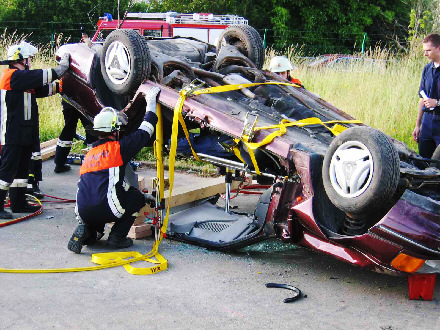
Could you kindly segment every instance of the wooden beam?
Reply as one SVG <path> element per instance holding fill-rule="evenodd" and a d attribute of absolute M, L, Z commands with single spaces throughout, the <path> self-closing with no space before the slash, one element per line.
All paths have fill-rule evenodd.
<path fill-rule="evenodd" d="M 54 138 L 56 139 L 53 139 L 46 141 L 42 143 L 40 143 L 40 148 L 42 149 L 52 146 L 56 145 L 58 141 L 58 138 Z"/>
<path fill-rule="evenodd" d="M 171 197 L 171 202 L 170 206 L 171 208 L 213 196 L 217 194 L 222 194 L 226 192 L 226 186 L 224 177 L 218 177 L 216 179 L 193 184 L 190 186 L 182 186 L 173 188 L 173 193 Z M 165 191 L 165 204 L 167 208 L 169 201 L 169 191 Z M 239 182 L 234 180 L 231 185 L 231 190 L 238 188 Z"/>
<path fill-rule="evenodd" d="M 46 147 L 48 148 L 41 149 L 41 160 L 47 160 L 51 157 L 55 156 L 55 152 L 57 148 L 57 145 L 53 145 L 55 146 Z"/>

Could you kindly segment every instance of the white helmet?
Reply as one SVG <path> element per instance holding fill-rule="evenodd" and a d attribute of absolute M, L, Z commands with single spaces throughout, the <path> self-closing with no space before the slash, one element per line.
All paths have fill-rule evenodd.
<path fill-rule="evenodd" d="M 276 56 L 271 59 L 270 63 L 269 68 L 270 71 L 275 73 L 288 71 L 294 69 L 294 67 L 286 56 Z"/>
<path fill-rule="evenodd" d="M 8 48 L 7 55 L 7 61 L 11 62 L 18 61 L 28 58 L 37 54 L 38 50 L 36 47 L 31 44 L 24 41 L 22 41 L 17 45 L 13 45 Z"/>
<path fill-rule="evenodd" d="M 127 125 L 128 119 L 125 113 L 116 110 L 111 107 L 104 107 L 100 112 L 94 119 L 93 129 L 97 131 L 106 132 L 111 132 L 120 131 L 121 127 Z"/>

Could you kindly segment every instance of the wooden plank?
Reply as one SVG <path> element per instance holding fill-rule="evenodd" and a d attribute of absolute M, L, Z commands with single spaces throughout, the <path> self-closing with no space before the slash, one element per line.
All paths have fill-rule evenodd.
<path fill-rule="evenodd" d="M 152 234 L 152 231 L 151 224 L 144 223 L 142 224 L 136 225 L 132 225 L 127 236 L 133 239 L 138 239 L 153 235 Z M 108 226 L 111 229 L 113 227 L 114 223 L 109 223 Z"/>
<path fill-rule="evenodd" d="M 58 138 L 54 138 L 56 139 L 53 139 L 46 141 L 42 143 L 40 143 L 40 149 L 43 149 L 48 147 L 53 146 L 57 144 Z"/>
<path fill-rule="evenodd" d="M 171 198 L 170 208 L 182 205 L 216 195 L 217 194 L 223 194 L 226 190 L 226 186 L 224 177 L 220 177 L 213 180 L 207 182 L 203 182 L 189 186 L 185 186 L 173 188 L 173 194 Z M 169 191 L 165 191 L 165 204 L 167 208 L 169 201 Z M 234 180 L 231 185 L 231 190 L 238 188 L 239 182 Z"/>
<path fill-rule="evenodd" d="M 153 235 L 152 234 L 151 224 L 149 224 L 143 223 L 145 224 L 137 225 L 133 225 L 130 229 L 129 234 L 128 232 L 127 237 L 129 237 L 133 239 L 138 239 L 146 237 Z"/>
<path fill-rule="evenodd" d="M 42 149 L 41 150 L 41 156 L 43 161 L 44 161 L 55 155 L 56 149 L 56 144 Z"/>

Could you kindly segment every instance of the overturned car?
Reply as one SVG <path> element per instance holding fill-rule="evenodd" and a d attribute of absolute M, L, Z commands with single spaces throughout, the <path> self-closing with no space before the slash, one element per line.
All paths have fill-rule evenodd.
<path fill-rule="evenodd" d="M 440 271 L 440 171 L 434 163 L 420 157 L 402 143 L 356 120 L 302 87 L 290 84 L 275 74 L 263 70 L 264 50 L 260 36 L 251 26 L 235 25 L 228 28 L 221 34 L 217 47 L 191 38 L 166 38 L 144 37 L 132 30 L 115 30 L 102 42 L 96 42 L 90 47 L 83 43 L 63 45 L 57 52 L 58 56 L 67 51 L 71 56 L 70 69 L 62 81 L 62 97 L 91 120 L 104 106 L 111 106 L 126 113 L 129 118 L 128 132 L 138 127 L 145 112 L 145 94 L 153 85 L 162 88 L 158 99 L 163 111 L 165 142 L 171 135 L 171 125 L 175 106 L 181 96 L 181 91 L 186 89 L 186 99 L 181 110 L 187 129 L 200 129 L 200 140 L 207 138 L 215 145 L 211 151 L 200 152 L 197 141 L 193 141 L 195 150 L 203 160 L 235 171 L 235 176 L 251 173 L 270 185 L 257 202 L 254 214 L 240 214 L 222 209 L 209 201 L 173 214 L 168 229 L 168 237 L 217 249 L 231 250 L 273 237 L 331 255 L 341 260 L 376 271 L 394 274 L 435 273 Z"/>

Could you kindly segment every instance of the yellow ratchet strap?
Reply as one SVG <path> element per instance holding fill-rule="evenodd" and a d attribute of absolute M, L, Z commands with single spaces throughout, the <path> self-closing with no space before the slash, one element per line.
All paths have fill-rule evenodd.
<path fill-rule="evenodd" d="M 287 119 L 283 119 L 279 124 L 254 128 L 254 131 L 275 129 L 277 130 L 267 135 L 260 143 L 251 143 L 249 136 L 244 135 L 240 138 L 234 139 L 235 145 L 233 149 L 235 155 L 244 163 L 244 161 L 237 146 L 239 142 L 243 142 L 248 147 L 248 151 L 255 170 L 257 174 L 261 174 L 255 157 L 254 150 L 272 142 L 277 136 L 281 136 L 285 134 L 288 127 L 294 126 L 301 127 L 312 125 L 322 125 L 330 131 L 336 136 L 347 128 L 340 124 L 349 124 L 347 123 L 359 124 L 363 122 L 356 120 L 346 120 L 342 121 L 338 120 L 324 122 L 320 119 L 316 117 L 313 117 L 293 122 Z M 177 127 L 179 121 L 184 131 L 194 157 L 198 160 L 200 160 L 193 148 L 183 119 L 182 112 L 184 101 L 188 96 L 224 92 L 236 90 L 244 88 L 262 85 L 284 85 L 296 87 L 302 87 L 296 84 L 277 82 L 267 82 L 265 83 L 257 83 L 239 84 L 219 86 L 204 88 L 195 88 L 193 84 L 180 91 L 180 96 L 174 110 L 173 127 L 173 133 L 176 129 L 175 144 L 175 148 L 177 148 Z M 171 149 L 173 151 L 173 136 L 172 138 Z M 171 152 L 170 154 L 170 173 L 171 171 Z M 171 186 L 171 173 L 170 175 L 170 188 Z M 329 127 L 332 123 L 334 127 Z M 171 197 L 171 189 L 170 191 L 170 199 Z M 174 158 L 173 165 L 174 167 Z"/>
<path fill-rule="evenodd" d="M 312 117 L 301 120 L 293 122 L 284 118 L 280 123 L 281 124 L 267 126 L 257 127 L 254 130 L 254 132 L 262 130 L 278 129 L 271 133 L 264 138 L 261 142 L 255 143 L 249 141 L 249 137 L 245 135 L 240 139 L 234 139 L 235 144 L 234 151 L 236 155 L 240 153 L 237 146 L 240 141 L 247 146 L 250 157 L 254 167 L 257 174 L 261 174 L 253 151 L 273 141 L 275 137 L 284 135 L 287 131 L 287 127 L 297 126 L 298 127 L 302 127 L 312 125 L 322 125 L 335 135 L 338 135 L 347 128 L 341 124 L 352 123 L 359 124 L 363 122 L 356 120 L 334 121 L 330 121 L 324 122 L 320 119 L 316 117 Z M 329 127 L 328 124 L 334 124 L 333 127 Z"/>

